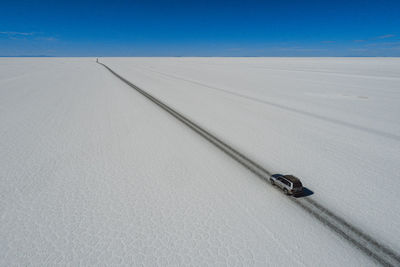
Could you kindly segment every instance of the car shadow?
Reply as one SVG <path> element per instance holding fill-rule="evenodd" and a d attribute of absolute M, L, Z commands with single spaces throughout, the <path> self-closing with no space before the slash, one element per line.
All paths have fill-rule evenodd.
<path fill-rule="evenodd" d="M 300 198 L 309 196 L 314 194 L 314 192 L 306 187 L 303 187 L 303 189 L 301 193 L 297 195 L 293 196 L 296 198 Z"/>

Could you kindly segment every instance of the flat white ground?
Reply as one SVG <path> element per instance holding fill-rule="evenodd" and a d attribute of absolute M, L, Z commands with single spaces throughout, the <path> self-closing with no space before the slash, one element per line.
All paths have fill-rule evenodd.
<path fill-rule="evenodd" d="M 92 59 L 58 59 L 0 59 L 0 265 L 52 265 L 56 264 L 111 265 L 194 265 L 349 266 L 368 266 L 376 264 L 292 203 L 288 198 L 259 179 L 176 120 L 124 84 Z M 399 83 L 400 60 L 391 59 L 122 59 L 101 59 L 120 74 L 189 116 L 271 170 L 296 174 L 314 193 L 313 198 L 343 216 L 395 250 L 399 250 L 400 208 L 396 196 L 400 183 L 397 164 L 399 160 Z"/>
<path fill-rule="evenodd" d="M 139 59 L 114 59 L 106 58 L 102 60 L 124 77 L 147 90 L 210 130 L 270 170 L 281 173 L 292 173 L 300 177 L 306 186 L 314 192 L 313 198 L 367 231 L 373 236 L 400 251 L 400 205 L 398 200 L 400 183 L 400 59 L 396 58 L 224 58 Z"/>

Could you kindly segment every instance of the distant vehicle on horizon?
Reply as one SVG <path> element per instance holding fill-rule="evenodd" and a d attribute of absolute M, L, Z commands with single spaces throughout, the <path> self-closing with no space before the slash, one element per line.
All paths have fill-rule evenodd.
<path fill-rule="evenodd" d="M 298 195 L 302 193 L 303 191 L 303 187 L 301 182 L 300 179 L 292 175 L 273 174 L 270 178 L 270 181 L 273 186 L 277 186 L 283 190 L 286 195 Z"/>

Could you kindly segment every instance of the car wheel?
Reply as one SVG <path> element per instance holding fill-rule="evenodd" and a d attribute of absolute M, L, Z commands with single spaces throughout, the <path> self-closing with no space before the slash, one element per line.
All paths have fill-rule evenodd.
<path fill-rule="evenodd" d="M 283 190 L 286 195 L 290 194 L 289 193 L 287 189 L 285 187 L 284 190 Z"/>
<path fill-rule="evenodd" d="M 271 184 L 272 184 L 274 187 L 275 183 L 273 179 L 270 179 Z"/>

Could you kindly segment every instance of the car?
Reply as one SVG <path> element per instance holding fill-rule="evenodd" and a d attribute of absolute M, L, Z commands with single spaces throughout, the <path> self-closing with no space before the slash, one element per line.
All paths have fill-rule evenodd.
<path fill-rule="evenodd" d="M 270 176 L 270 181 L 272 185 L 275 185 L 282 189 L 286 195 L 298 195 L 302 193 L 303 189 L 302 183 L 301 183 L 300 179 L 292 175 L 291 175 L 274 174 Z"/>

